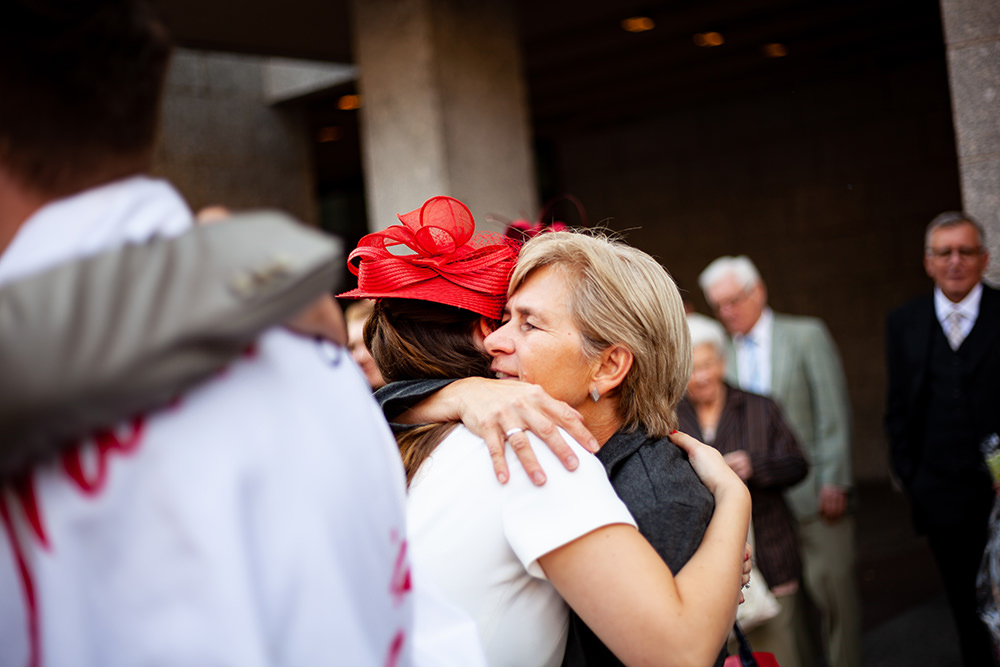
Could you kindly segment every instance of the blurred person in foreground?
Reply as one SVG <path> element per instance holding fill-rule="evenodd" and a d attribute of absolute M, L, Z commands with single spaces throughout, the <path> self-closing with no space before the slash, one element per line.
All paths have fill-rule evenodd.
<path fill-rule="evenodd" d="M 348 338 L 348 348 L 352 357 L 364 373 L 372 389 L 376 390 L 386 384 L 364 341 L 364 326 L 374 309 L 374 301 L 370 299 L 360 299 L 347 306 L 344 312 L 344 317 L 346 321 Z"/>
<path fill-rule="evenodd" d="M 977 614 L 976 577 L 987 540 L 989 515 L 995 496 L 979 445 L 987 436 L 1000 431 L 1000 292 L 981 282 L 989 261 L 982 226 L 964 212 L 945 212 L 931 220 L 925 232 L 924 268 L 934 283 L 933 293 L 914 299 L 889 314 L 886 329 L 888 387 L 885 420 L 893 470 L 910 499 L 916 529 L 926 535 L 943 581 L 958 634 L 964 664 L 970 667 L 994 665 L 994 656 L 987 630 Z"/>
<path fill-rule="evenodd" d="M 733 386 L 775 399 L 810 464 L 806 478 L 786 492 L 786 498 L 798 521 L 804 591 L 820 613 L 826 661 L 830 667 L 857 667 L 861 664 L 860 607 L 855 578 L 855 520 L 849 497 L 852 487 L 850 409 L 843 370 L 837 349 L 824 323 L 816 318 L 775 313 L 767 306 L 767 290 L 753 262 L 747 256 L 721 257 L 712 262 L 698 278 L 709 305 L 730 335 L 727 376 Z M 815 661 L 805 603 L 796 615 L 796 636 L 802 667 L 810 667 Z"/>
<path fill-rule="evenodd" d="M 694 312 L 688 315 L 693 359 L 693 370 L 686 394 L 678 407 L 679 429 L 720 450 L 729 465 L 749 487 L 753 505 L 754 558 L 769 588 L 781 606 L 780 614 L 746 633 L 755 650 L 774 653 L 782 667 L 797 667 L 799 663 L 792 628 L 801 569 L 795 520 L 783 496 L 784 490 L 805 478 L 808 466 L 794 435 L 784 421 L 776 403 L 769 398 L 732 387 L 725 382 L 727 336 L 721 324 Z M 762 586 L 764 582 L 756 581 L 753 585 Z"/>
<path fill-rule="evenodd" d="M 226 370 L 159 411 L 137 415 L 114 428 L 93 433 L 51 465 L 40 465 L 3 490 L 0 508 L 0 663 L 93 665 L 178 664 L 408 664 L 413 638 L 412 606 L 405 545 L 404 482 L 393 440 L 348 356 L 272 328 Z M 11 0 L 0 9 L 0 283 L 22 278 L 88 254 L 161 235 L 177 235 L 191 225 L 192 213 L 170 184 L 146 176 L 156 132 L 159 102 L 171 46 L 164 28 L 146 2 L 127 0 L 89 1 Z M 73 331 L 65 331 L 65 345 L 74 345 Z M 145 319 L 156 320 L 155 302 Z"/>

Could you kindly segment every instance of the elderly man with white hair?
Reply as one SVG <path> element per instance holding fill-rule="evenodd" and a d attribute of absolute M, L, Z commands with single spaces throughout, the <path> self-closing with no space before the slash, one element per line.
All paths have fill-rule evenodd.
<path fill-rule="evenodd" d="M 779 404 L 811 465 L 806 478 L 785 495 L 798 520 L 804 589 L 820 611 L 824 633 L 826 659 L 830 667 L 855 667 L 861 664 L 860 635 L 860 611 L 854 573 L 855 553 L 854 521 L 848 497 L 852 486 L 850 424 L 850 412 L 844 375 L 837 349 L 824 323 L 816 318 L 774 313 L 767 305 L 767 290 L 753 262 L 747 256 L 723 256 L 710 263 L 698 280 L 710 305 L 731 336 L 727 377 L 737 387 L 772 397 Z M 800 655 L 805 666 L 814 662 L 805 621 L 797 631 Z"/>

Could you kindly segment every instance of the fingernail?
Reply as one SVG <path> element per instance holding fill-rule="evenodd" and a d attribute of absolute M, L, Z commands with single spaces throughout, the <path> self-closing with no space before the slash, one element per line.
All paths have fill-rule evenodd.
<path fill-rule="evenodd" d="M 533 482 L 537 485 L 543 485 L 546 480 L 545 474 L 540 471 L 536 471 L 532 476 Z"/>
<path fill-rule="evenodd" d="M 595 438 L 591 438 L 588 444 L 589 451 L 593 453 L 598 452 L 600 448 L 599 444 Z"/>
<path fill-rule="evenodd" d="M 576 470 L 579 464 L 579 460 L 575 456 L 571 455 L 566 460 L 567 465 L 569 470 Z"/>
<path fill-rule="evenodd" d="M 503 472 L 497 474 L 498 481 L 502 484 L 506 483 L 508 478 L 507 473 Z"/>
<path fill-rule="evenodd" d="M 670 433 L 670 435 L 676 434 L 679 431 L 675 430 L 672 430 Z"/>

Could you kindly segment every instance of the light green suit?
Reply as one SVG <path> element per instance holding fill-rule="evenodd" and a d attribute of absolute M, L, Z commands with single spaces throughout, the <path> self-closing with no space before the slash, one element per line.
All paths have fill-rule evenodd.
<path fill-rule="evenodd" d="M 786 493 L 786 499 L 799 521 L 800 546 L 803 563 L 803 579 L 807 593 L 820 609 L 828 638 L 827 660 L 832 667 L 860 667 L 860 612 L 854 575 L 854 520 L 850 513 L 831 525 L 819 516 L 819 492 L 826 483 L 848 489 L 852 487 L 850 410 L 844 374 L 837 349 L 825 325 L 817 318 L 775 314 L 773 321 L 771 357 L 771 395 L 780 405 L 786 420 L 797 436 L 811 467 L 806 478 Z M 735 350 L 730 341 L 728 379 L 739 385 Z M 811 664 L 809 642 L 800 635 L 799 642 L 803 666 Z"/>
<path fill-rule="evenodd" d="M 817 318 L 785 315 L 774 313 L 771 358 L 771 395 L 781 406 L 785 418 L 795 433 L 810 464 L 810 470 L 805 479 L 787 493 L 786 497 L 797 518 L 801 521 L 817 517 L 819 488 L 826 483 L 849 489 L 853 485 L 851 472 L 850 409 L 843 370 L 836 347 L 825 325 Z M 735 350 L 729 349 L 728 379 L 739 387 Z"/>

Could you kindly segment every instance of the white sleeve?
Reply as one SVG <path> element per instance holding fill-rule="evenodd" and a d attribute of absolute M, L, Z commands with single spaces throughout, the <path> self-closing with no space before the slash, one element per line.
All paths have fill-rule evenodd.
<path fill-rule="evenodd" d="M 547 477 L 547 481 L 541 488 L 533 484 L 515 457 L 507 456 L 511 477 L 504 490 L 503 518 L 505 535 L 511 547 L 528 572 L 538 578 L 546 578 L 538 562 L 538 558 L 601 527 L 614 524 L 636 525 L 635 521 L 612 487 L 602 464 L 564 431 L 560 430 L 563 439 L 570 445 L 581 463 L 576 471 L 568 471 L 546 445 L 532 433 L 528 433 L 532 448 Z"/>

